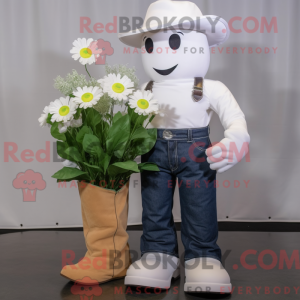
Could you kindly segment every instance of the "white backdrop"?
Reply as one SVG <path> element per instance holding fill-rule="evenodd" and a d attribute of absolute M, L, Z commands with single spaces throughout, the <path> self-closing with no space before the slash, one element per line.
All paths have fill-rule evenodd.
<path fill-rule="evenodd" d="M 53 79 L 58 75 L 64 76 L 73 69 L 84 74 L 84 67 L 72 59 L 69 52 L 75 39 L 82 37 L 108 40 L 114 49 L 114 54 L 105 58 L 108 64 L 125 63 L 136 67 L 141 84 L 148 80 L 141 66 L 141 57 L 132 48 L 130 53 L 124 53 L 124 45 L 120 42 L 115 32 L 96 33 L 92 26 L 99 22 L 105 24 L 113 22 L 115 15 L 119 23 L 119 17 L 145 16 L 146 10 L 152 1 L 146 0 L 89 0 L 85 1 L 75 0 L 22 0 L 0 0 L 0 89 L 1 167 L 0 228 L 26 228 L 49 227 L 68 227 L 81 225 L 80 202 L 77 189 L 69 183 L 64 187 L 59 187 L 51 175 L 61 168 L 54 150 L 54 140 L 51 136 L 48 128 L 40 129 L 37 120 L 44 106 L 61 95 L 53 87 Z M 299 33 L 299 21 L 300 5 L 298 0 L 283 1 L 279 0 L 228 0 L 224 1 L 210 0 L 194 0 L 204 14 L 218 14 L 231 23 L 231 35 L 226 44 L 212 50 L 210 69 L 206 77 L 224 82 L 230 89 L 245 113 L 251 138 L 250 151 L 251 162 L 243 161 L 229 171 L 217 177 L 220 185 L 218 189 L 218 217 L 220 221 L 300 221 L 299 205 L 300 136 Z M 44 189 L 36 191 L 36 195 L 29 195 L 13 186 L 13 181 L 19 173 L 28 170 L 41 174 L 46 184 Z M 130 184 L 130 201 L 129 224 L 141 224 L 140 180 L 138 175 L 133 175 Z M 211 122 L 212 142 L 222 140 L 223 130 L 216 114 Z M 80 32 L 80 17 L 91 18 L 91 32 Z M 94 65 L 89 68 L 91 75 L 97 78 L 104 75 L 104 65 Z M 175 220 L 180 221 L 179 201 L 176 193 L 174 212 Z M 47 154 L 41 154 L 43 148 Z"/>

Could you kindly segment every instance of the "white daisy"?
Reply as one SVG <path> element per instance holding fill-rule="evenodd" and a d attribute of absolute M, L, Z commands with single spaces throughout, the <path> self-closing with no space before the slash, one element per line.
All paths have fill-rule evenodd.
<path fill-rule="evenodd" d="M 79 38 L 73 42 L 74 47 L 69 52 L 73 54 L 72 57 L 74 60 L 78 60 L 79 58 L 79 62 L 83 65 L 95 63 L 95 57 L 90 48 L 88 48 L 93 41 L 93 39 L 91 38 L 87 40 L 86 39 L 87 38 Z"/>
<path fill-rule="evenodd" d="M 102 95 L 103 95 L 102 89 L 101 89 L 98 87 L 88 87 L 86 86 L 82 88 L 80 87 L 79 86 L 75 92 L 73 92 L 73 93 L 75 97 L 73 100 L 75 103 L 79 105 L 79 107 L 86 109 L 87 107 L 91 107 L 97 103 Z"/>
<path fill-rule="evenodd" d="M 47 120 L 49 112 L 49 108 L 50 107 L 46 106 L 43 111 L 43 113 L 39 119 L 38 120 L 39 122 L 41 127 L 42 127 L 46 126 L 47 122 Z M 51 101 L 50 105 L 52 103 Z"/>
<path fill-rule="evenodd" d="M 59 133 L 63 133 L 67 132 L 68 128 L 70 125 L 70 121 L 66 121 L 68 122 L 60 123 L 58 125 Z"/>
<path fill-rule="evenodd" d="M 106 74 L 104 77 L 96 81 L 99 83 L 100 83 L 100 84 L 103 88 L 103 86 L 108 77 Z"/>
<path fill-rule="evenodd" d="M 134 87 L 134 84 L 126 75 L 121 78 L 120 74 L 114 75 L 116 74 L 109 74 L 102 79 L 98 80 L 98 82 L 102 85 L 104 93 L 108 93 L 109 96 L 115 100 L 126 100 L 128 95 L 132 93 L 133 92 L 132 88 Z"/>
<path fill-rule="evenodd" d="M 70 122 L 70 126 L 73 127 L 78 127 L 82 126 L 83 122 L 82 124 L 82 118 L 80 118 L 76 120 L 74 119 Z"/>
<path fill-rule="evenodd" d="M 153 99 L 153 95 L 154 94 L 149 91 L 144 91 L 138 90 L 131 96 L 130 97 L 128 105 L 132 108 L 136 110 L 134 111 L 140 115 L 158 114 L 158 101 Z"/>
<path fill-rule="evenodd" d="M 49 105 L 49 112 L 54 115 L 52 115 L 51 122 L 65 122 L 69 121 L 73 119 L 73 116 L 76 112 L 76 105 L 71 99 L 70 101 L 70 97 L 65 97 L 67 98 L 60 97 L 60 99 L 57 99 Z"/>

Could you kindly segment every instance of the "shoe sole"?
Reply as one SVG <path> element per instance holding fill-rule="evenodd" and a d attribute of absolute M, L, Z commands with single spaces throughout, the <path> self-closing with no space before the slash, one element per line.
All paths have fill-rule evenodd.
<path fill-rule="evenodd" d="M 172 276 L 167 280 L 161 280 L 150 278 L 141 277 L 133 276 L 126 276 L 125 279 L 124 284 L 127 286 L 136 286 L 154 288 L 169 289 L 171 285 L 171 282 L 172 278 L 177 279 L 180 275 L 180 270 L 179 268 L 174 271 L 174 272 Z"/>
<path fill-rule="evenodd" d="M 232 287 L 232 285 L 230 284 L 218 284 L 214 283 L 194 282 L 188 282 L 184 284 L 184 290 L 185 292 L 198 293 L 217 293 L 224 294 L 231 293 Z"/>
<path fill-rule="evenodd" d="M 60 274 L 63 277 L 69 280 L 70 281 L 77 283 L 81 285 L 96 285 L 106 283 L 110 281 L 118 280 L 124 278 L 125 276 L 118 277 L 114 277 L 110 279 L 103 281 L 97 281 L 97 283 L 88 283 L 82 282 L 79 280 L 75 280 L 64 275 Z"/>

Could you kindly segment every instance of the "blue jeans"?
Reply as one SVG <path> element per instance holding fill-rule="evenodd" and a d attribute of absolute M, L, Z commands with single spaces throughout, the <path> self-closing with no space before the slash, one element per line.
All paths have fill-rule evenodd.
<path fill-rule="evenodd" d="M 158 165 L 160 172 L 145 171 L 141 173 L 143 215 L 142 213 L 143 233 L 141 240 L 141 253 L 156 252 L 166 253 L 178 257 L 178 248 L 176 231 L 172 213 L 174 189 L 177 183 L 179 188 L 182 221 L 181 228 L 182 241 L 185 248 L 185 260 L 202 257 L 210 257 L 221 260 L 221 250 L 217 244 L 218 232 L 215 179 L 216 179 L 216 171 L 210 169 L 205 151 L 211 144 L 209 137 L 209 127 L 194 129 L 158 129 L 157 141 L 153 149 L 148 153 L 142 156 L 142 162 L 153 162 Z"/>

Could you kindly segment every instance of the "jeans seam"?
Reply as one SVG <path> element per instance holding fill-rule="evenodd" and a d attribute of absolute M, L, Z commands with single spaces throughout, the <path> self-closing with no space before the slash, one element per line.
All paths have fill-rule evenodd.
<path fill-rule="evenodd" d="M 181 138 L 183 139 L 177 138 L 179 139 L 171 138 L 172 139 L 157 138 L 157 140 L 166 141 L 181 141 L 192 142 L 190 141 L 186 138 Z M 197 139 L 202 139 L 210 137 L 208 136 L 203 136 L 205 137 L 193 138 L 194 140 Z"/>
<path fill-rule="evenodd" d="M 204 137 L 194 138 L 193 136 L 194 141 L 196 139 L 201 139 L 209 137 L 210 136 L 206 136 Z"/>
<path fill-rule="evenodd" d="M 175 141 L 175 146 L 176 144 L 175 149 L 175 168 L 173 169 L 172 170 L 173 173 L 177 168 L 178 170 L 178 154 L 177 149 L 178 151 L 177 146 L 177 141 Z"/>
<path fill-rule="evenodd" d="M 185 138 L 181 139 L 172 139 L 174 138 L 169 139 L 161 138 L 157 138 L 157 140 L 170 141 L 178 141 L 179 140 L 186 141 L 186 139 Z"/>
<path fill-rule="evenodd" d="M 169 145 L 169 141 L 167 141 L 168 149 L 168 156 L 169 166 L 172 172 L 172 168 L 170 160 L 170 153 L 169 149 L 170 149 Z"/>

